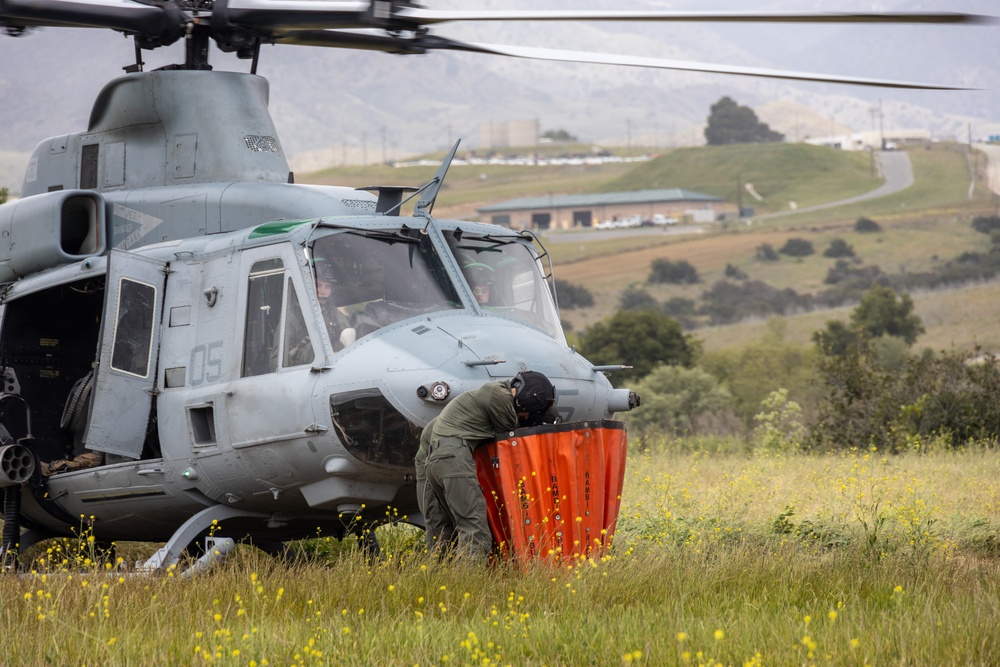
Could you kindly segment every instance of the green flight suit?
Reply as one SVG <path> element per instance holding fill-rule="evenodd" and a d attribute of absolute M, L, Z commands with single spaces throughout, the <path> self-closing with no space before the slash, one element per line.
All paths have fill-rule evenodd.
<path fill-rule="evenodd" d="M 426 526 L 427 518 L 426 477 L 426 461 L 430 448 L 432 431 L 438 417 L 434 417 L 426 424 L 421 433 L 418 449 L 414 459 L 416 487 L 416 494 L 418 505 Z M 428 551 L 433 547 L 433 541 L 429 530 L 425 530 L 426 544 Z M 432 503 L 436 503 L 436 499 L 432 499 Z"/>
<path fill-rule="evenodd" d="M 460 395 L 447 405 L 437 418 L 432 431 L 431 446 L 426 462 L 425 521 L 429 538 L 438 550 L 448 548 L 453 542 L 459 554 L 479 558 L 486 558 L 492 549 L 492 535 L 488 523 L 486 502 L 477 477 L 473 451 L 479 445 L 517 429 L 518 423 L 509 381 L 490 383 Z"/>

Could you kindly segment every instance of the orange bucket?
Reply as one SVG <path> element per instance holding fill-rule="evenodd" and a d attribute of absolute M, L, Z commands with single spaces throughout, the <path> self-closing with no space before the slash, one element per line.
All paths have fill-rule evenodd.
<path fill-rule="evenodd" d="M 603 420 L 550 425 L 517 430 L 512 437 L 476 448 L 475 453 L 479 481 L 486 496 L 489 522 L 494 539 L 504 553 L 525 561 L 539 557 L 560 561 L 591 557 L 602 554 L 611 544 L 620 507 L 625 468 L 627 437 L 624 422 Z"/>

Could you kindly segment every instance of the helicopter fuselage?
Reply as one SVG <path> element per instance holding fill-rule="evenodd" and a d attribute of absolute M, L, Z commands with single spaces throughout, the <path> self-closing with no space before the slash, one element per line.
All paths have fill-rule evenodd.
<path fill-rule="evenodd" d="M 383 201 L 400 195 L 397 187 L 373 193 L 349 188 L 295 185 L 266 109 L 267 81 L 254 75 L 179 70 L 129 74 L 107 85 L 94 106 L 88 131 L 42 142 L 31 159 L 20 200 L 0 206 L 0 282 L 5 284 L 0 312 L 0 422 L 41 464 L 21 493 L 22 546 L 47 536 L 72 534 L 85 521 L 99 540 L 186 541 L 222 517 L 216 533 L 273 542 L 323 533 L 341 535 L 355 526 L 400 519 L 421 523 L 414 492 L 413 460 L 421 427 L 460 392 L 531 369 L 546 373 L 557 387 L 557 408 L 562 421 L 604 419 L 635 406 L 630 391 L 612 388 L 607 378 L 567 345 L 535 237 L 503 227 L 431 218 L 428 206 L 406 218 Z M 211 115 L 192 102 L 211 98 Z"/>
<path fill-rule="evenodd" d="M 512 230 L 473 223 L 386 216 L 343 216 L 328 220 L 274 222 L 239 231 L 164 242 L 81 260 L 28 276 L 9 287 L 3 308 L 2 362 L 32 412 L 32 445 L 42 461 L 67 458 L 86 450 L 103 453 L 103 465 L 37 478 L 27 491 L 22 514 L 44 534 L 72 531 L 83 517 L 99 539 L 163 541 L 204 507 L 221 506 L 241 510 L 240 521 L 230 521 L 234 534 L 281 540 L 323 533 L 341 534 L 349 524 L 403 519 L 418 522 L 412 464 L 420 428 L 457 393 L 529 368 L 545 372 L 557 386 L 557 408 L 563 421 L 607 418 L 630 407 L 627 390 L 613 389 L 606 377 L 567 346 L 532 243 Z M 340 264 L 339 305 L 324 306 L 316 289 L 316 264 L 322 259 Z M 497 304 L 479 304 L 466 277 L 465 265 L 491 266 Z M 90 394 L 81 398 L 69 424 L 64 415 L 77 380 L 93 367 Z M 336 308 L 350 332 L 334 329 L 324 308 Z M 62 340 L 90 342 L 63 346 Z M 49 347 L 31 347 L 42 339 Z"/>

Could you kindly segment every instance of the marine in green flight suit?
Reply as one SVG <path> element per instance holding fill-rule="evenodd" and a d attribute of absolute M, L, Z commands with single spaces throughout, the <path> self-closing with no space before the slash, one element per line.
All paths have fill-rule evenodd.
<path fill-rule="evenodd" d="M 431 549 L 446 550 L 454 547 L 457 554 L 478 559 L 487 557 L 492 549 L 492 536 L 488 522 L 486 500 L 478 480 L 473 452 L 480 445 L 498 438 L 507 437 L 522 424 L 547 421 L 543 418 L 555 403 L 555 388 L 544 374 L 525 370 L 509 381 L 493 382 L 458 396 L 441 411 L 431 429 L 430 442 L 425 468 L 424 512 L 428 543 Z"/>
<path fill-rule="evenodd" d="M 419 509 L 424 519 L 426 527 L 427 517 L 426 482 L 426 462 L 430 447 L 432 431 L 438 417 L 434 417 L 426 424 L 421 433 L 418 450 L 414 458 L 416 494 Z M 431 534 L 429 530 L 425 532 L 427 550 L 429 551 L 433 548 L 434 542 L 431 538 Z M 436 505 L 436 500 L 431 500 Z"/>

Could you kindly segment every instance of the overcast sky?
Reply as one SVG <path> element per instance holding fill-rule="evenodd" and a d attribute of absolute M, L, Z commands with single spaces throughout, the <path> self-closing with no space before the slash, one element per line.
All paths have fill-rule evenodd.
<path fill-rule="evenodd" d="M 442 143 L 453 132 L 472 138 L 482 121 L 537 117 L 543 126 L 564 126 L 594 141 L 613 140 L 628 124 L 676 128 L 701 122 L 710 103 L 722 94 L 733 94 L 742 102 L 758 104 L 787 96 L 840 120 L 865 118 L 867 108 L 878 102 L 893 110 L 899 122 L 965 124 L 999 120 L 1000 27 L 713 24 L 632 24 L 586 25 L 506 22 L 435 26 L 434 34 L 494 43 L 578 49 L 898 79 L 954 82 L 986 89 L 968 93 L 925 93 L 810 84 L 791 85 L 741 77 L 633 70 L 596 65 L 559 65 L 464 54 L 439 53 L 412 58 L 373 53 L 287 47 L 265 47 L 259 72 L 271 80 L 271 108 L 288 151 L 358 142 L 358 136 L 389 132 L 394 144 L 419 150 Z M 116 33 L 95 30 L 49 29 L 21 38 L 0 37 L 0 151 L 26 152 L 44 137 L 85 129 L 90 106 L 99 89 L 133 59 L 132 42 Z M 430 8 L 569 9 L 573 8 L 711 10 L 762 11 L 942 10 L 1000 14 L 997 0 L 951 0 L 947 3 L 916 0 L 847 1 L 839 0 L 584 0 L 424 0 Z M 148 69 L 180 60 L 183 52 L 177 45 L 144 54 Z M 248 71 L 247 63 L 214 51 L 211 59 L 215 68 Z"/>

